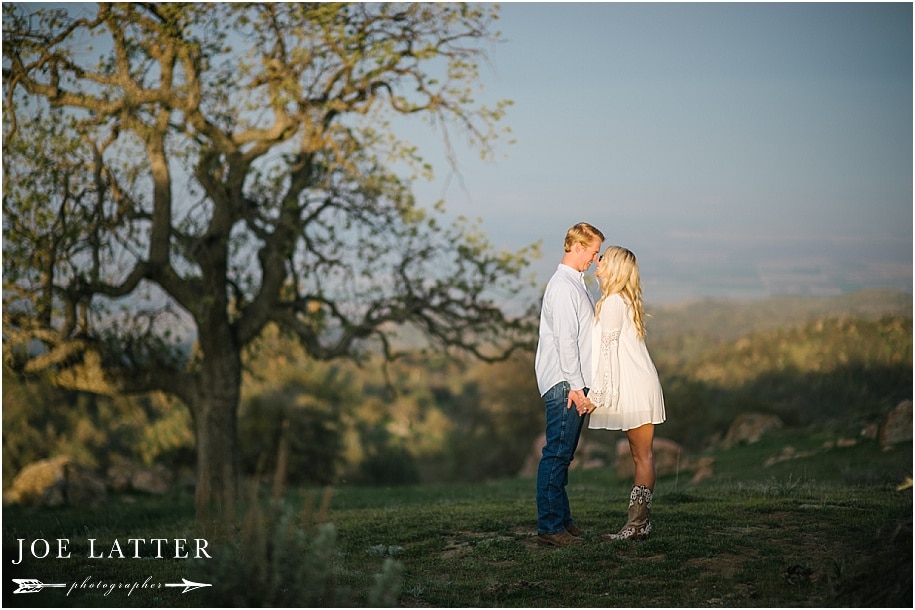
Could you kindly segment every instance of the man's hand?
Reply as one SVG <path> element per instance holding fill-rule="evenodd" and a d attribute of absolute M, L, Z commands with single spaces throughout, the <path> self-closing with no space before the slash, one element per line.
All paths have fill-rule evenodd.
<path fill-rule="evenodd" d="M 581 417 L 593 411 L 596 406 L 588 399 L 583 390 L 570 390 L 567 404 L 567 408 L 572 408 L 573 404 Z"/>

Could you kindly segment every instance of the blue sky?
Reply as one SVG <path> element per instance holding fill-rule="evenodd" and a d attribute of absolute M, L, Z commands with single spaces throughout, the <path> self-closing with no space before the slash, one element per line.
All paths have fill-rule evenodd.
<path fill-rule="evenodd" d="M 470 152 L 461 153 L 462 185 L 448 176 L 433 135 L 421 143 L 438 172 L 434 183 L 414 185 L 421 200 L 445 197 L 449 211 L 479 218 L 495 245 L 513 249 L 542 239 L 542 259 L 532 264 L 539 282 L 545 283 L 559 261 L 564 230 L 581 219 L 594 223 L 615 243 L 631 248 L 639 257 L 647 303 L 664 304 L 710 296 L 739 299 L 781 294 L 833 295 L 860 288 L 887 287 L 912 291 L 913 118 L 912 5 L 907 3 L 870 4 L 503 3 L 498 27 L 505 41 L 491 48 L 491 65 L 481 68 L 487 99 L 513 99 L 507 119 L 517 143 L 499 147 L 495 163 L 482 163 Z"/>

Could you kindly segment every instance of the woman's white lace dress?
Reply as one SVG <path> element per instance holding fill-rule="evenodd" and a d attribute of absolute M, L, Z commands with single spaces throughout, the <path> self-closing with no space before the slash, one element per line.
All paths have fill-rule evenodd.
<path fill-rule="evenodd" d="M 592 346 L 592 386 L 587 397 L 597 406 L 590 415 L 589 428 L 596 429 L 629 430 L 648 423 L 660 424 L 666 419 L 663 395 L 657 371 L 652 361 L 645 343 L 637 334 L 627 302 L 617 293 L 606 298 L 597 317 Z"/>

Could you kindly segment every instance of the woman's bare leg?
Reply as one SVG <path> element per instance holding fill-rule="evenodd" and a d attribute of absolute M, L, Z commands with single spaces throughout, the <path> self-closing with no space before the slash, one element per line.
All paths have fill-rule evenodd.
<path fill-rule="evenodd" d="M 654 433 L 654 424 L 649 423 L 634 429 L 627 430 L 627 435 L 635 468 L 634 486 L 644 486 L 653 491 L 656 476 L 652 445 Z"/>

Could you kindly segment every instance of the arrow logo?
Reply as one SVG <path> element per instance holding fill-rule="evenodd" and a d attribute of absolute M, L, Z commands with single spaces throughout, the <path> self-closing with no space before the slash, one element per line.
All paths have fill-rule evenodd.
<path fill-rule="evenodd" d="M 14 594 L 27 593 L 36 593 L 47 587 L 66 587 L 66 584 L 46 584 L 36 579 L 12 579 L 19 587 L 13 592 Z"/>
<path fill-rule="evenodd" d="M 46 588 L 60 588 L 68 586 L 64 583 L 45 583 L 36 579 L 11 579 L 19 586 L 13 592 L 14 594 L 37 593 Z M 201 588 L 213 585 L 206 583 L 198 583 L 182 578 L 182 583 L 167 583 L 163 585 L 166 587 L 183 587 L 182 594 Z"/>
<path fill-rule="evenodd" d="M 181 593 L 183 594 L 193 590 L 199 589 L 199 588 L 212 586 L 211 584 L 191 582 L 186 579 L 182 577 L 182 583 L 167 583 L 163 586 L 168 587 L 184 587 L 184 589 Z"/>

